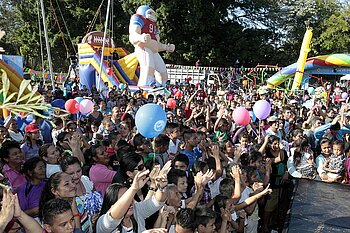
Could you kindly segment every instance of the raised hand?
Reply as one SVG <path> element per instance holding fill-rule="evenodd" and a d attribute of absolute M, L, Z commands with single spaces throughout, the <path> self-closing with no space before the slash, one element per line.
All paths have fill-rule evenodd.
<path fill-rule="evenodd" d="M 212 156 L 215 158 L 220 158 L 220 149 L 218 145 L 219 144 L 214 143 L 216 144 L 212 144 L 210 148 L 212 153 Z"/>
<path fill-rule="evenodd" d="M 239 166 L 237 165 L 233 166 L 231 169 L 231 173 L 230 173 L 233 178 L 239 177 L 241 173 L 241 170 Z"/>
<path fill-rule="evenodd" d="M 23 211 L 22 210 L 20 206 L 17 194 L 15 194 L 13 198 L 14 200 L 14 217 L 19 218 L 21 215 Z"/>
<path fill-rule="evenodd" d="M 152 184 L 156 185 L 156 179 L 159 175 L 160 169 L 160 165 L 155 165 L 152 170 L 149 174 L 150 182 L 151 180 Z"/>
<path fill-rule="evenodd" d="M 231 219 L 231 215 L 230 211 L 226 208 L 225 209 L 221 207 L 220 209 L 221 217 L 223 220 L 228 221 Z"/>
<path fill-rule="evenodd" d="M 78 133 L 74 133 L 71 138 L 68 138 L 68 144 L 71 149 L 75 148 L 79 148 L 80 149 L 81 142 L 81 138 L 79 134 Z"/>
<path fill-rule="evenodd" d="M 202 180 L 202 186 L 206 186 L 204 185 L 208 184 L 208 182 L 214 178 L 214 174 L 212 170 L 211 169 L 209 170 L 204 174 L 203 173 Z"/>
<path fill-rule="evenodd" d="M 266 185 L 268 186 L 261 192 L 265 195 L 266 194 L 271 194 L 272 193 L 272 189 L 268 187 L 270 187 L 270 184 Z"/>
<path fill-rule="evenodd" d="M 156 185 L 158 188 L 162 188 L 166 187 L 168 183 L 167 179 L 167 175 L 171 169 L 171 161 L 168 161 L 163 167 L 160 171 L 157 177 L 156 178 Z"/>
<path fill-rule="evenodd" d="M 267 171 L 271 171 L 272 167 L 271 168 L 272 160 L 270 158 L 266 158 L 265 169 Z"/>
<path fill-rule="evenodd" d="M 3 191 L 3 195 L 2 206 L 0 214 L 0 222 L 6 226 L 12 219 L 14 214 L 14 199 L 13 194 L 12 194 L 10 189 L 5 189 L 4 187 Z"/>
<path fill-rule="evenodd" d="M 265 137 L 264 142 L 267 143 L 268 143 L 268 141 L 270 137 L 270 135 L 268 133 Z"/>
<path fill-rule="evenodd" d="M 137 191 L 141 189 L 147 182 L 149 180 L 148 173 L 149 175 L 149 170 L 148 170 L 141 172 L 137 172 L 136 176 L 134 177 L 133 182 L 131 186 L 133 190 Z"/>

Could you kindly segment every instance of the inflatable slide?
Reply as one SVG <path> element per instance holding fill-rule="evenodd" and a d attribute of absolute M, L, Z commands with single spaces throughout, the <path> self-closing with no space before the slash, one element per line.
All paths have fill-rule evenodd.
<path fill-rule="evenodd" d="M 330 55 L 325 55 L 309 58 L 306 60 L 304 72 L 307 74 L 316 74 L 335 75 L 333 74 L 341 75 L 350 74 L 350 54 L 334 54 Z M 271 88 L 278 86 L 287 80 L 293 78 L 297 70 L 297 62 L 284 68 L 275 74 L 267 80 L 267 85 Z"/>
<path fill-rule="evenodd" d="M 103 82 L 108 82 L 109 86 L 117 85 L 117 86 L 121 83 L 126 83 L 129 85 L 136 85 L 138 80 L 138 60 L 134 54 L 127 54 L 127 51 L 121 48 L 106 48 L 104 56 L 103 55 L 102 71 L 101 75 L 97 74 L 100 72 L 101 56 L 100 51 L 96 49 L 91 45 L 87 43 L 83 43 L 78 46 L 79 54 L 79 71 L 80 81 L 81 85 L 85 85 L 89 88 L 93 85 L 97 85 L 100 81 L 100 87 Z M 118 53 L 118 56 L 123 58 L 117 60 L 108 60 L 113 52 Z"/>
<path fill-rule="evenodd" d="M 20 85 L 23 79 L 23 71 L 22 71 L 23 65 L 22 66 L 19 70 L 14 68 L 14 63 L 11 67 L 11 64 L 10 59 L 7 59 L 3 57 L 1 57 L 0 62 L 0 69 L 4 70 L 7 74 L 7 76 L 10 82 L 10 86 L 9 93 L 18 92 Z M 21 70 L 22 72 L 22 74 L 18 72 L 20 72 Z M 18 56 L 13 56 L 16 57 Z M 1 79 L 0 81 L 1 83 Z"/>

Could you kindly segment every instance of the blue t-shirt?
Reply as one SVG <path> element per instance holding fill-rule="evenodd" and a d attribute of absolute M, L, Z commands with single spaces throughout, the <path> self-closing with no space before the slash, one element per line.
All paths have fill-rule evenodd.
<path fill-rule="evenodd" d="M 189 163 L 188 170 L 192 169 L 193 164 L 200 158 L 201 158 L 202 154 L 198 151 L 200 150 L 196 150 L 190 151 L 184 150 L 179 153 L 184 154 L 188 157 L 189 161 Z"/>

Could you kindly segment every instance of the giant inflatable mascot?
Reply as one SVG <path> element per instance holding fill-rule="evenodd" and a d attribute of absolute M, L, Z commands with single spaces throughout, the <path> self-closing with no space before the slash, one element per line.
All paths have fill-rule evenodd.
<path fill-rule="evenodd" d="M 160 42 L 159 32 L 158 27 L 156 21 L 155 11 L 146 5 L 141 5 L 137 10 L 136 14 L 133 15 L 130 20 L 129 31 L 129 41 L 134 45 L 135 49 L 135 53 L 138 59 L 140 66 L 140 75 L 138 83 L 138 86 L 144 86 L 151 85 L 156 79 L 156 86 L 164 86 L 167 80 L 167 73 L 165 64 L 162 58 L 158 53 L 164 51 L 172 52 L 176 49 L 174 44 L 164 44 Z"/>

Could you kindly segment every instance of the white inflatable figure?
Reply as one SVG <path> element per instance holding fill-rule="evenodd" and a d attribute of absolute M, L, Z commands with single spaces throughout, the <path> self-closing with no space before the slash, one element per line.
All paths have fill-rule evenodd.
<path fill-rule="evenodd" d="M 5 31 L 0 30 L 0 41 L 4 35 L 5 37 L 6 32 L 5 34 Z M 5 51 L 1 46 L 0 48 L 0 52 L 5 52 Z"/>
<path fill-rule="evenodd" d="M 135 49 L 135 53 L 138 59 L 140 66 L 140 75 L 138 83 L 138 86 L 144 86 L 151 85 L 156 79 L 156 86 L 165 86 L 167 79 L 167 73 L 165 64 L 162 58 L 158 53 L 164 51 L 172 52 L 176 49 L 174 44 L 164 44 L 160 42 L 159 32 L 158 27 L 156 21 L 155 11 L 146 5 L 143 5 L 138 8 L 136 13 L 131 17 L 129 27 L 129 41 L 134 45 Z M 154 73 L 157 72 L 157 75 Z"/>

